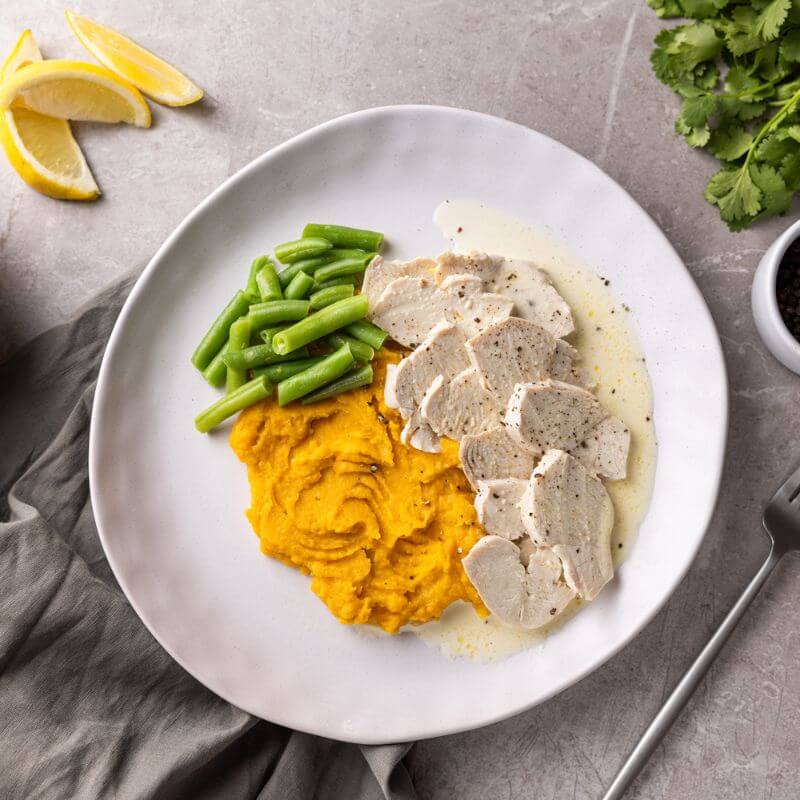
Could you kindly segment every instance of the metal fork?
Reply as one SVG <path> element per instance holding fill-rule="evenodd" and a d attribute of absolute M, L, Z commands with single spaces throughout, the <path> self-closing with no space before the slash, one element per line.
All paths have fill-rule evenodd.
<path fill-rule="evenodd" d="M 678 716 L 708 670 L 746 610 L 784 554 L 791 550 L 800 550 L 800 468 L 798 468 L 777 491 L 764 510 L 762 522 L 771 542 L 770 551 L 765 561 L 745 590 L 674 690 L 627 759 L 601 800 L 620 800 Z"/>

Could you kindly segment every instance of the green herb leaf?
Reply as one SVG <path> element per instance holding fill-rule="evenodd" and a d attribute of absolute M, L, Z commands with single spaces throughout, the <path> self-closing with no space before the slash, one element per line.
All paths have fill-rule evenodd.
<path fill-rule="evenodd" d="M 723 42 L 717 35 L 713 27 L 704 22 L 695 22 L 666 31 L 662 31 L 656 38 L 657 49 L 650 58 L 656 74 L 664 83 L 671 84 L 682 79 L 692 79 L 694 69 L 704 62 L 713 61 L 720 54 Z"/>
<path fill-rule="evenodd" d="M 765 215 L 783 215 L 789 210 L 793 194 L 787 188 L 783 179 L 776 169 L 768 165 L 762 164 L 755 164 L 750 167 L 750 173 L 754 183 L 762 193 L 761 203 Z"/>
<path fill-rule="evenodd" d="M 765 41 L 770 41 L 778 37 L 782 25 L 786 18 L 792 4 L 792 0 L 772 0 L 759 14 L 756 22 L 755 29 L 756 33 Z"/>
<path fill-rule="evenodd" d="M 684 12 L 680 4 L 677 0 L 647 0 L 648 5 L 655 11 L 657 16 L 661 18 L 674 18 L 684 16 Z"/>
<path fill-rule="evenodd" d="M 658 32 L 650 61 L 657 77 L 681 96 L 681 106 L 674 125 L 690 147 L 702 148 L 719 159 L 722 168 L 711 178 L 704 193 L 707 200 L 717 206 L 721 217 L 732 230 L 740 230 L 763 218 L 788 211 L 794 193 L 800 190 L 800 0 L 646 0 L 661 18 L 681 16 L 695 20 Z"/>
<path fill-rule="evenodd" d="M 780 172 L 786 186 L 792 191 L 797 191 L 800 187 L 800 148 L 785 156 L 781 163 Z"/>
<path fill-rule="evenodd" d="M 730 224 L 742 221 L 748 217 L 755 216 L 761 209 L 762 193 L 753 180 L 748 165 L 735 169 L 724 169 L 712 176 L 706 190 L 706 198 L 719 207 L 722 219 Z"/>
<path fill-rule="evenodd" d="M 715 130 L 711 136 L 708 145 L 712 153 L 722 161 L 735 161 L 745 154 L 751 147 L 753 140 L 752 134 L 740 126 L 734 126 Z"/>
<path fill-rule="evenodd" d="M 783 38 L 781 44 L 781 56 L 786 60 L 792 62 L 796 62 L 800 61 L 800 30 L 791 30 Z"/>

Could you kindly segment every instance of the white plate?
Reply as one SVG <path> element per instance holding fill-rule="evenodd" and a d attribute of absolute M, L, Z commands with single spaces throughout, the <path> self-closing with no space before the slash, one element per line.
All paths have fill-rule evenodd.
<path fill-rule="evenodd" d="M 650 218 L 627 193 L 588 161 L 551 139 L 510 122 L 458 109 L 408 106 L 361 111 L 317 127 L 268 152 L 228 180 L 183 221 L 150 262 L 123 309 L 106 351 L 95 398 L 89 450 L 92 502 L 103 546 L 120 585 L 147 627 L 174 658 L 214 692 L 247 711 L 280 724 L 342 740 L 381 743 L 441 735 L 490 723 L 542 702 L 600 666 L 648 622 L 676 587 L 699 547 L 717 496 L 727 425 L 726 376 L 717 334 L 702 298 L 676 253 Z M 437 253 L 444 245 L 430 215 L 445 198 L 472 198 L 545 226 L 611 282 L 617 296 L 631 305 L 653 383 L 659 451 L 653 500 L 636 545 L 610 588 L 541 646 L 498 663 L 451 661 L 412 635 L 372 639 L 338 623 L 310 590 L 306 577 L 263 556 L 243 514 L 250 496 L 245 471 L 227 445 L 227 432 L 209 437 L 195 433 L 192 417 L 216 397 L 189 363 L 190 353 L 219 308 L 244 280 L 251 258 L 299 232 L 306 221 L 330 221 L 384 230 L 399 258 Z"/>

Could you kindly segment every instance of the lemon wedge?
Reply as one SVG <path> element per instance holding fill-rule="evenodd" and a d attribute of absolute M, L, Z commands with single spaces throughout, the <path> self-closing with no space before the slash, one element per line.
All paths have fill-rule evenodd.
<path fill-rule="evenodd" d="M 12 166 L 25 181 L 39 192 L 52 197 L 62 199 L 88 200 L 97 197 L 100 193 L 82 153 L 72 135 L 68 121 L 45 116 L 24 107 L 0 112 L 0 141 Z M 15 47 L 0 69 L 0 85 L 23 66 L 42 61 L 42 57 L 30 31 L 26 29 L 20 37 Z"/>
<path fill-rule="evenodd" d="M 137 89 L 107 69 L 85 62 L 55 59 L 32 63 L 22 67 L 0 85 L 0 109 L 23 107 L 56 118 L 109 123 L 125 122 L 140 127 L 149 127 L 151 120 L 149 107 Z"/>
<path fill-rule="evenodd" d="M 168 106 L 184 106 L 200 100 L 204 91 L 171 65 L 119 33 L 92 20 L 69 11 L 65 11 L 69 26 L 87 50 L 104 66 L 132 84 L 155 101 Z"/>

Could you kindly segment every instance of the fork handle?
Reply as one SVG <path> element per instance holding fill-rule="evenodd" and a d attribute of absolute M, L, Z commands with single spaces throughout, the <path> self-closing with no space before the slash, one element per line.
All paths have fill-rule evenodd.
<path fill-rule="evenodd" d="M 753 599 L 757 594 L 783 554 L 773 544 L 767 558 L 733 607 L 673 691 L 630 754 L 602 799 L 607 800 L 619 800 L 639 773 L 692 695 Z"/>

